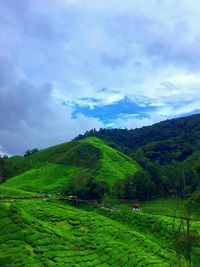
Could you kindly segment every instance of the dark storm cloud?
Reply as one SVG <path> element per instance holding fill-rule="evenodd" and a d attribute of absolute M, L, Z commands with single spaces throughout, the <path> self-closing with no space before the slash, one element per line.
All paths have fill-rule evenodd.
<path fill-rule="evenodd" d="M 20 75 L 13 65 L 13 62 L 5 57 L 0 57 L 0 69 L 2 69 L 0 77 L 0 147 L 1 147 L 0 151 L 11 154 L 22 153 L 28 148 L 32 148 L 36 146 L 43 147 L 59 142 L 63 142 L 67 140 L 80 132 L 84 132 L 88 127 L 92 127 L 92 124 L 99 126 L 102 125 L 95 120 L 88 120 L 84 117 L 80 117 L 76 120 L 71 120 L 71 109 L 64 107 L 52 97 L 52 88 L 50 84 L 36 85 L 25 78 L 20 79 Z M 85 125 L 82 125 L 82 121 L 86 121 Z"/>
<path fill-rule="evenodd" d="M 35 124 L 35 119 L 38 119 L 38 114 L 43 114 L 43 117 L 47 117 L 49 114 L 49 109 L 48 104 L 50 100 L 51 90 L 51 86 L 47 85 L 39 87 L 35 87 L 32 83 L 24 79 L 19 79 L 17 76 L 17 72 L 13 66 L 11 61 L 4 57 L 0 57 L 0 69 L 2 69 L 0 77 L 0 113 L 1 129 L 13 130 L 17 130 L 19 126 L 19 121 L 27 123 L 28 126 L 33 127 Z M 37 124 L 41 123 L 38 120 Z"/>

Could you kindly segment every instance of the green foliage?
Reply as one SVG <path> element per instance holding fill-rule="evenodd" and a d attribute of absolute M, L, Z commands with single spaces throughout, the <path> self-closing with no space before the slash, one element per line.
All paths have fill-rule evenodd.
<path fill-rule="evenodd" d="M 112 198 L 110 195 L 105 193 L 102 199 L 101 203 L 102 207 L 108 208 L 111 209 L 116 206 L 117 206 L 118 202 L 117 199 Z"/>
<path fill-rule="evenodd" d="M 154 191 L 155 187 L 155 185 L 151 179 L 150 174 L 149 176 L 148 172 L 142 170 L 138 172 L 133 176 L 128 176 L 125 181 L 125 198 L 128 199 L 138 199 L 142 200 L 149 199 Z"/>
<path fill-rule="evenodd" d="M 127 179 L 121 180 L 117 180 L 114 185 L 112 189 L 112 194 L 118 198 L 125 199 L 138 199 L 143 200 L 151 198 L 155 193 L 155 184 L 152 178 L 148 172 L 144 170 L 140 169 L 134 175 L 130 175 L 125 178 Z"/>
<path fill-rule="evenodd" d="M 89 144 L 85 143 L 86 144 L 80 144 L 80 142 L 71 142 L 58 145 L 45 149 L 39 151 L 27 157 L 15 156 L 10 158 L 5 161 L 4 168 L 6 169 L 6 173 L 4 176 L 5 179 L 11 177 L 24 173 L 28 170 L 40 168 L 48 163 L 53 163 L 71 166 L 76 167 L 91 168 L 95 167 L 101 157 L 101 151 L 97 149 Z M 1 171 L 1 166 L 0 169 Z"/>
<path fill-rule="evenodd" d="M 47 163 L 47 164 L 41 167 L 34 169 L 34 168 L 22 174 L 16 176 L 8 180 L 5 184 L 5 185 L 23 190 L 28 191 L 41 192 L 63 192 L 67 186 L 67 182 L 72 178 L 70 177 L 74 177 L 83 170 L 81 168 L 59 164 L 51 163 Z"/>
<path fill-rule="evenodd" d="M 65 203 L 53 202 L 30 198 L 30 200 L 17 200 L 13 203 L 7 202 L 0 204 L 0 260 L 1 266 L 60 266 L 64 265 L 71 266 L 114 266 L 176 266 L 176 258 L 173 243 L 174 243 L 173 224 L 178 230 L 178 220 L 173 217 L 164 215 L 167 207 L 172 209 L 172 216 L 177 207 L 175 199 L 164 200 L 147 202 L 142 205 L 142 212 L 134 212 L 130 210 L 113 210 L 111 206 L 115 204 L 110 197 L 105 195 L 102 201 L 106 207 L 111 209 L 95 209 L 88 211 L 69 206 Z M 200 229 L 198 223 L 192 222 L 191 229 Z M 180 254 L 180 259 L 183 265 L 185 264 L 184 258 Z M 194 252 L 195 259 L 198 263 L 198 253 Z M 161 207 L 163 215 L 157 215 L 156 212 L 160 212 Z M 10 196 L 12 192 L 7 189 Z M 3 186 L 2 191 L 7 188 Z M 180 252 L 184 254 L 184 250 Z"/>
<path fill-rule="evenodd" d="M 185 184 L 185 193 L 188 195 L 195 191 L 200 184 L 200 114 L 188 117 L 164 121 L 155 125 L 132 130 L 122 129 L 101 129 L 98 131 L 92 130 L 74 139 L 78 140 L 93 136 L 98 137 L 117 149 L 133 158 L 135 160 L 151 175 L 151 179 L 155 185 L 154 196 L 158 196 L 174 194 L 181 196 L 184 193 L 180 191 L 184 182 Z"/>
<path fill-rule="evenodd" d="M 77 176 L 76 177 L 69 180 L 66 192 L 64 194 L 76 196 L 82 199 L 101 199 L 104 195 L 104 194 L 109 192 L 109 186 L 107 182 L 95 180 L 95 179 L 90 177 L 90 173 L 88 172 L 83 172 Z"/>
<path fill-rule="evenodd" d="M 75 195 L 85 199 L 101 199 L 105 193 L 108 193 L 116 180 L 121 180 L 125 179 L 127 175 L 134 174 L 139 167 L 132 159 L 118 151 L 110 147 L 100 140 L 96 138 L 88 138 L 84 140 L 67 143 L 48 148 L 35 153 L 25 158 L 16 156 L 6 160 L 8 166 L 10 171 L 10 175 L 13 176 L 16 170 L 16 175 L 10 178 L 4 183 L 6 186 L 16 188 L 22 190 L 36 192 L 44 192 L 55 193 L 59 192 L 63 194 Z"/>
<path fill-rule="evenodd" d="M 11 199 L 14 198 L 30 198 L 35 197 L 38 195 L 35 193 L 31 192 L 27 192 L 14 188 L 2 185 L 0 185 L 0 199 L 11 198 Z"/>
<path fill-rule="evenodd" d="M 195 214 L 198 219 L 200 219 L 200 207 L 199 209 L 200 205 L 200 190 L 198 190 L 192 194 L 186 201 L 186 205 L 189 211 L 190 210 Z"/>
<path fill-rule="evenodd" d="M 171 198 L 160 198 L 154 199 L 149 201 L 149 200 L 142 203 L 142 211 L 146 213 L 153 214 L 171 216 L 171 217 L 178 216 L 178 211 L 182 210 L 184 205 L 184 201 L 182 199 L 174 197 L 169 197 Z"/>
<path fill-rule="evenodd" d="M 93 146 L 101 150 L 102 152 L 102 157 L 100 161 L 100 167 L 97 171 L 96 175 L 95 175 L 97 180 L 102 181 L 106 181 L 111 185 L 113 185 L 117 179 L 124 179 L 127 175 L 131 175 L 135 173 L 136 173 L 139 168 L 138 164 L 133 160 L 129 157 L 122 153 L 114 149 L 103 142 L 97 138 L 91 137 L 92 138 L 87 138 L 83 140 L 80 141 L 83 143 L 88 143 Z"/>
<path fill-rule="evenodd" d="M 5 160 L 0 157 L 0 182 L 4 181 L 3 180 L 4 175 L 5 177 L 4 170 L 4 164 Z"/>
<path fill-rule="evenodd" d="M 113 186 L 112 190 L 112 194 L 117 198 L 120 199 L 124 199 L 125 197 L 125 180 L 117 180 Z"/>
<path fill-rule="evenodd" d="M 81 139 L 90 136 L 95 136 L 113 144 L 126 154 L 133 154 L 134 149 L 141 148 L 143 151 L 145 156 L 153 161 L 159 161 L 160 164 L 167 164 L 174 160 L 182 161 L 189 157 L 193 152 L 200 149 L 200 139 L 199 135 L 200 131 L 200 115 L 193 115 L 193 116 L 182 118 L 164 121 L 156 124 L 152 126 L 143 127 L 138 129 L 129 130 L 125 129 L 101 129 L 98 131 L 91 130 L 83 135 L 79 135 L 76 139 Z"/>
<path fill-rule="evenodd" d="M 54 203 L 40 200 L 27 200 L 25 201 L 19 201 L 14 204 L 0 204 L 0 258 L 1 266 L 73 266 L 88 267 L 117 266 L 121 267 L 128 266 L 176 266 L 176 258 L 171 247 L 152 238 L 149 227 L 149 234 L 139 230 L 142 228 L 131 227 L 119 221 L 125 219 L 127 215 L 120 216 L 120 220 L 116 219 L 112 219 L 94 212 L 86 211 L 69 206 L 65 204 Z M 184 263 L 184 258 L 181 262 Z"/>
<path fill-rule="evenodd" d="M 182 256 L 184 256 L 188 263 L 195 262 L 194 266 L 199 266 L 199 263 L 197 259 L 200 259 L 200 251 L 198 251 L 199 244 L 200 240 L 200 229 L 199 222 L 194 220 L 194 214 L 190 215 L 189 217 L 185 214 L 181 214 L 184 210 L 184 201 L 179 199 L 173 198 L 168 199 L 164 199 L 156 200 L 150 202 L 142 203 L 141 206 L 142 207 L 140 212 L 132 211 L 130 209 L 121 209 L 116 212 L 113 212 L 113 209 L 96 209 L 97 212 L 122 223 L 140 232 L 151 237 L 151 240 L 162 245 L 163 244 L 166 250 L 172 248 L 176 251 L 177 255 L 177 266 L 184 266 L 182 260 Z M 190 264 L 185 266 L 191 266 Z"/>

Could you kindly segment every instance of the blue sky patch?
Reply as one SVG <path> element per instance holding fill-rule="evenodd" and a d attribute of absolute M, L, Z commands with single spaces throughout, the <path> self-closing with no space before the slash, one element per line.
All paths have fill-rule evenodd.
<path fill-rule="evenodd" d="M 125 97 L 125 98 L 115 103 L 107 105 L 101 106 L 94 105 L 92 108 L 88 106 L 82 106 L 75 104 L 73 105 L 74 110 L 72 114 L 72 118 L 77 118 L 77 115 L 80 113 L 88 117 L 98 118 L 100 120 L 105 124 L 109 123 L 118 118 L 133 118 L 133 117 L 138 119 L 143 118 L 147 118 L 149 117 L 149 113 L 156 110 L 158 108 L 157 107 L 150 105 L 145 105 L 147 106 L 140 105 L 135 102 L 131 101 L 128 97 Z"/>

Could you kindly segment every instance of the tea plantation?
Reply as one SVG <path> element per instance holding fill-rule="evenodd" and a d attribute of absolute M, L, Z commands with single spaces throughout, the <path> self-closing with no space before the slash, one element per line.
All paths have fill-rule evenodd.
<path fill-rule="evenodd" d="M 176 255 L 174 250 L 170 245 L 163 243 L 163 237 L 166 241 L 170 233 L 170 225 L 165 219 L 151 220 L 151 215 L 147 216 L 141 220 L 140 215 L 135 213 L 119 214 L 116 213 L 111 216 L 103 215 L 71 206 L 65 203 L 51 202 L 37 199 L 33 200 L 17 200 L 13 203 L 8 202 L 0 204 L 0 266 L 77 266 L 81 266 L 85 267 L 90 266 L 99 267 L 114 266 L 112 267 L 121 266 L 129 267 L 136 266 L 156 266 L 158 267 L 177 266 Z M 156 239 L 151 237 L 156 231 L 164 236 L 156 235 Z M 182 266 L 187 266 L 182 257 Z"/>
<path fill-rule="evenodd" d="M 27 191 L 60 192 L 65 192 L 69 180 L 86 174 L 89 177 L 95 177 L 96 180 L 101 181 L 106 181 L 111 187 L 117 179 L 124 179 L 127 175 L 136 173 L 139 167 L 137 163 L 129 157 L 122 153 L 110 147 L 99 139 L 92 137 L 79 141 L 75 141 L 55 146 L 42 150 L 37 153 L 25 158 L 21 157 L 13 157 L 7 160 L 6 163 L 10 172 L 10 177 L 4 184 L 7 186 L 16 188 Z"/>
<path fill-rule="evenodd" d="M 76 181 L 76 186 L 86 179 L 90 182 L 106 182 L 108 187 L 112 188 L 116 181 L 124 181 L 129 174 L 133 176 L 142 169 L 134 160 L 95 137 L 90 137 L 82 140 L 74 141 L 45 149 L 27 157 L 15 156 L 4 160 L 2 166 L 3 182 L 0 186 L 0 267 L 47 267 L 51 266 L 66 267 L 183 267 L 189 266 L 183 250 L 177 250 L 176 239 L 185 231 L 184 227 L 180 229 L 180 220 L 178 211 L 182 209 L 182 201 L 172 198 L 156 199 L 142 203 L 142 209 L 138 212 L 132 210 L 129 202 L 118 203 L 115 208 L 105 208 L 102 203 L 108 195 L 104 194 L 103 199 L 99 199 L 98 205 L 91 201 L 86 203 L 80 198 L 82 204 L 77 205 L 77 201 L 67 201 L 67 189 L 71 181 Z M 192 266 L 196 267 L 200 266 L 200 248 L 199 244 L 200 236 L 200 217 L 190 217 L 191 232 L 195 234 L 195 241 L 192 248 Z M 87 189 L 87 183 L 80 190 Z M 185 247 L 183 238 L 181 245 Z"/>

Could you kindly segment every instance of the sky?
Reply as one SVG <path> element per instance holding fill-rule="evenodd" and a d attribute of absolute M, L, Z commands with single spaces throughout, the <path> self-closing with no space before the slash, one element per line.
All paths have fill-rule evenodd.
<path fill-rule="evenodd" d="M 199 0 L 122 0 L 41 0 L 0 0 L 0 155 L 5 153 L 9 155 L 22 154 L 28 149 L 41 148 L 71 140 L 75 136 L 93 128 L 136 128 L 152 124 L 164 120 L 200 112 L 200 51 L 199 47 L 200 39 L 200 17 Z"/>

